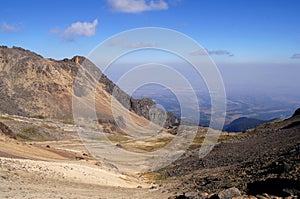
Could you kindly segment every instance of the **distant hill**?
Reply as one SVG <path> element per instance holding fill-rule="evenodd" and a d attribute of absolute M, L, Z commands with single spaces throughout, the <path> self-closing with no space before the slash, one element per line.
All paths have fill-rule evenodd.
<path fill-rule="evenodd" d="M 300 115 L 300 108 L 298 108 L 294 113 L 292 117 L 295 117 Z"/>
<path fill-rule="evenodd" d="M 253 118 L 241 117 L 233 121 L 229 124 L 225 126 L 224 130 L 230 132 L 242 132 L 255 127 L 259 125 L 268 122 L 266 121 Z"/>

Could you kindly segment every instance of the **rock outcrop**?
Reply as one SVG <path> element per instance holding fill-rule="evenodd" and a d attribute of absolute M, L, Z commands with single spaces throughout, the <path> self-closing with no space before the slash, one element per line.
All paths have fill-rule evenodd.
<path fill-rule="evenodd" d="M 6 125 L 4 123 L 0 122 L 0 133 L 2 133 L 7 136 L 11 138 L 16 139 L 16 137 L 12 130 Z"/>

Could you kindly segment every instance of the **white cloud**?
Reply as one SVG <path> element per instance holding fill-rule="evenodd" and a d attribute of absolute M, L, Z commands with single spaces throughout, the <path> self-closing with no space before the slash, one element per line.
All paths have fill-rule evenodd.
<path fill-rule="evenodd" d="M 64 30 L 62 36 L 63 39 L 69 41 L 75 41 L 75 37 L 78 36 L 83 36 L 90 37 L 95 35 L 96 31 L 96 26 L 98 25 L 98 21 L 96 18 L 92 23 L 88 22 L 78 22 L 71 24 L 71 26 Z"/>
<path fill-rule="evenodd" d="M 209 53 L 204 49 L 199 49 L 199 50 L 191 52 L 190 55 L 195 56 L 203 55 L 207 55 Z"/>
<path fill-rule="evenodd" d="M 200 49 L 196 51 L 190 53 L 190 55 L 194 56 L 207 55 L 207 54 L 212 55 L 221 55 L 234 56 L 231 52 L 224 50 L 210 50 Z"/>
<path fill-rule="evenodd" d="M 1 27 L 1 31 L 4 32 L 16 32 L 18 30 L 16 26 L 8 24 L 5 22 L 4 22 Z"/>
<path fill-rule="evenodd" d="M 164 10 L 168 9 L 168 4 L 164 1 L 166 0 L 107 0 L 107 1 L 110 6 L 112 10 L 112 11 L 116 12 L 133 13 L 138 13 L 146 11 L 159 10 Z"/>
<path fill-rule="evenodd" d="M 291 57 L 291 59 L 300 59 L 300 53 L 296 53 L 295 55 L 294 53 Z"/>

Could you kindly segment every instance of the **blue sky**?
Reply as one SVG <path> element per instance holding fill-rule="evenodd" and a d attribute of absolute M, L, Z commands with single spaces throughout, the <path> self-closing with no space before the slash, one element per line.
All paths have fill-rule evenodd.
<path fill-rule="evenodd" d="M 300 0 L 294 0 L 74 0 L 70 1 L 64 0 L 53 0 L 49 1 L 33 0 L 22 1 L 10 0 L 2 0 L 0 10 L 0 45 L 19 46 L 37 53 L 45 57 L 57 59 L 70 58 L 76 55 L 86 56 L 99 44 L 114 35 L 133 28 L 152 27 L 159 27 L 172 29 L 187 35 L 196 41 L 206 49 L 221 71 L 226 91 L 231 92 L 238 88 L 238 93 L 245 92 L 253 93 L 259 91 L 264 94 L 285 95 L 288 99 L 288 94 L 295 95 L 295 90 L 299 90 L 300 80 L 300 28 Z M 109 74 L 111 78 L 121 71 L 118 67 L 124 65 L 119 62 L 117 68 Z M 164 63 L 173 57 L 163 53 L 160 58 Z M 138 54 L 138 56 L 128 56 L 125 62 L 129 59 L 144 58 Z M 149 55 L 146 60 L 153 57 L 159 58 L 157 52 Z M 173 63 L 179 59 L 174 59 L 169 62 Z"/>
<path fill-rule="evenodd" d="M 136 0 L 86 0 L 60 1 L 54 0 L 48 1 L 32 0 L 24 1 L 2 0 L 0 10 L 0 22 L 1 28 L 0 32 L 1 44 L 9 46 L 19 46 L 36 52 L 44 56 L 59 59 L 66 57 L 71 57 L 77 54 L 86 55 L 97 45 L 109 37 L 122 31 L 130 29 L 151 26 L 169 28 L 179 31 L 193 38 L 209 51 L 216 62 L 233 63 L 300 63 L 300 1 L 296 0 L 227 0 Z"/>

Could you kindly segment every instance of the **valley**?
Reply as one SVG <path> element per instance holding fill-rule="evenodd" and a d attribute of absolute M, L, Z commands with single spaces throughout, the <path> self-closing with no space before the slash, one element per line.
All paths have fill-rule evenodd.
<path fill-rule="evenodd" d="M 123 172 L 114 165 L 93 156 L 88 150 L 76 131 L 80 127 L 57 120 L 30 118 L 20 116 L 3 114 L 0 118 L 1 125 L 0 154 L 1 196 L 21 198 L 60 197 L 71 198 L 75 197 L 86 198 L 168 198 L 176 195 L 185 194 L 191 198 L 206 197 L 210 194 L 219 193 L 227 188 L 234 187 L 238 188 L 242 194 L 257 195 L 265 193 L 281 197 L 298 194 L 299 182 L 295 179 L 299 177 L 299 129 L 299 116 L 295 116 L 287 120 L 279 120 L 273 121 L 242 133 L 223 133 L 219 138 L 218 143 L 209 155 L 202 159 L 198 158 L 198 150 L 203 144 L 207 128 L 202 127 L 198 129 L 197 135 L 186 153 L 172 164 L 157 171 L 151 172 L 136 173 L 134 170 Z M 104 134 L 117 147 L 123 146 L 125 150 L 145 153 L 159 149 L 174 138 L 170 129 L 168 139 L 154 138 L 150 140 L 139 141 L 116 134 Z M 271 179 L 287 180 L 282 186 L 272 184 Z M 258 189 L 254 183 L 266 183 L 265 188 Z M 23 129 L 36 129 L 35 133 L 29 133 Z M 118 156 L 119 161 L 126 161 L 126 157 Z M 274 189 L 268 190 L 269 186 L 280 186 Z M 11 129 L 11 134 L 5 134 L 7 129 Z M 133 166 L 131 162 L 127 162 L 127 167 Z M 135 164 L 145 164 L 141 160 Z M 290 165 L 287 169 L 285 165 Z"/>
<path fill-rule="evenodd" d="M 17 139 L 9 138 L 0 132 L 0 179 L 1 183 L 0 188 L 1 198 L 44 198 L 61 197 L 72 198 L 80 196 L 80 198 L 124 198 L 124 194 L 129 196 L 126 198 L 151 198 L 156 195 L 167 198 L 170 194 L 168 193 L 162 193 L 156 189 L 149 189 L 154 184 L 144 177 L 119 172 L 113 165 L 104 162 L 100 162 L 89 153 L 76 131 L 76 126 L 58 121 L 53 121 L 9 115 L 1 115 L 0 123 L 7 125 L 15 134 Z M 23 129 L 37 129 L 34 133 L 27 134 Z"/>
<path fill-rule="evenodd" d="M 176 109 L 171 102 L 165 111 L 174 111 L 174 114 L 166 112 L 158 107 L 164 103 L 158 99 L 167 99 L 176 105 L 177 101 L 165 97 L 153 100 L 147 96 L 132 97 L 115 84 L 87 59 L 80 56 L 62 60 L 46 59 L 35 53 L 16 47 L 0 47 L 1 100 L 0 111 L 0 196 L 6 198 L 161 198 L 222 198 L 264 198 L 284 197 L 297 198 L 299 194 L 299 139 L 299 126 L 300 122 L 299 110 L 287 119 L 278 119 L 257 124 L 242 132 L 228 132 L 195 125 L 192 121 L 178 120 L 176 116 Z M 259 108 L 242 101 L 236 102 L 230 101 L 234 106 L 229 106 L 229 117 L 237 117 L 240 110 L 249 110 L 250 106 L 258 112 Z M 289 113 L 285 106 L 272 105 L 262 109 L 265 114 L 282 112 Z M 202 111 L 209 115 L 208 107 Z M 200 152 L 210 152 L 202 157 Z M 22 79 L 15 80 L 15 76 L 22 76 Z M 260 103 L 250 99 L 249 103 Z M 271 111 L 272 106 L 280 107 Z M 246 109 L 239 109 L 240 105 Z M 273 185 L 277 189 L 270 189 Z M 209 104 L 206 98 L 205 105 Z"/>

